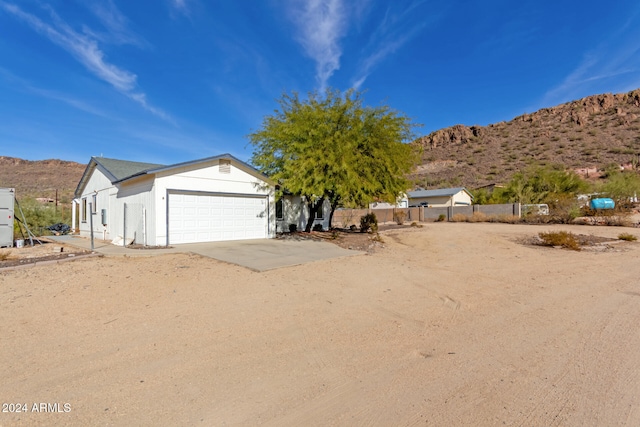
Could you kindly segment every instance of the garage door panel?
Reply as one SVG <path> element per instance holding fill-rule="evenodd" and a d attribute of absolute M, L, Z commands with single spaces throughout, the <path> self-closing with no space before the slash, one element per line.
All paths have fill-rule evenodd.
<path fill-rule="evenodd" d="M 169 194 L 169 244 L 183 243 L 262 238 L 267 238 L 268 215 L 266 215 L 267 201 L 265 197 L 249 197 L 222 195 L 194 194 Z"/>

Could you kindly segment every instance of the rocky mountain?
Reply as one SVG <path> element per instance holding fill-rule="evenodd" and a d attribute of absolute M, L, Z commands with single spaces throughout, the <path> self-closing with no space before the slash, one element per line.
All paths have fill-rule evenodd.
<path fill-rule="evenodd" d="M 534 113 L 521 115 L 508 122 L 503 122 L 483 127 L 458 125 L 436 131 L 415 141 L 422 149 L 422 161 L 416 172 L 415 179 L 422 188 L 433 188 L 451 186 L 465 186 L 471 189 L 486 185 L 506 183 L 514 173 L 532 165 L 564 165 L 589 178 L 597 178 L 603 168 L 614 163 L 627 168 L 637 168 L 640 158 L 640 89 L 626 93 L 595 95 L 550 108 L 545 108 Z"/>
<path fill-rule="evenodd" d="M 59 202 L 70 203 L 77 185 L 87 165 L 74 162 L 54 159 L 37 161 L 30 161 L 12 157 L 0 156 L 0 187 L 16 188 L 16 196 L 19 200 L 24 197 L 41 198 L 55 200 L 57 190 Z"/>
<path fill-rule="evenodd" d="M 627 93 L 595 95 L 554 107 L 519 116 L 508 122 L 503 122 L 483 127 L 458 125 L 436 131 L 413 142 L 422 148 L 422 160 L 414 176 L 418 184 L 424 188 L 437 188 L 451 186 L 464 186 L 471 189 L 490 184 L 506 183 L 513 174 L 531 165 L 561 164 L 589 178 L 597 178 L 603 168 L 614 163 L 635 170 L 640 162 L 640 88 Z M 32 161 L 0 156 L 0 187 L 16 188 L 17 198 L 28 197 L 55 199 L 57 190 L 59 200 L 68 204 L 86 165 L 57 159 Z"/>

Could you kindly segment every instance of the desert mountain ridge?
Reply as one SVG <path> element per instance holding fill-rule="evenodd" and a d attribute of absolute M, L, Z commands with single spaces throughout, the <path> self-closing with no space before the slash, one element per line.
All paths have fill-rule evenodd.
<path fill-rule="evenodd" d="M 414 177 L 423 188 L 435 188 L 451 186 L 465 186 L 472 189 L 486 185 L 505 183 L 515 173 L 531 165 L 563 165 L 586 177 L 593 178 L 598 176 L 601 169 L 614 163 L 626 168 L 636 168 L 639 162 L 640 150 L 640 88 L 627 93 L 594 95 L 532 113 L 519 116 L 510 121 L 483 126 L 472 126 L 458 125 L 438 130 L 413 142 L 422 148 L 422 158 Z"/>
<path fill-rule="evenodd" d="M 0 155 L 0 188 L 15 188 L 17 198 L 29 197 L 55 200 L 56 194 L 60 203 L 70 203 L 78 183 L 87 165 L 71 161 L 52 159 L 34 161 Z"/>
<path fill-rule="evenodd" d="M 593 95 L 581 99 L 516 117 L 510 121 L 483 126 L 457 125 L 435 131 L 411 143 L 422 148 L 422 158 L 414 176 L 417 184 L 424 188 L 439 188 L 451 186 L 463 186 L 472 189 L 486 185 L 506 183 L 513 174 L 531 165 L 562 165 L 590 178 L 597 178 L 601 169 L 614 163 L 628 169 L 636 169 L 640 163 L 640 88 L 627 93 Z M 16 197 L 31 197 L 55 199 L 57 190 L 59 202 L 68 203 L 87 165 L 75 162 L 56 159 L 33 161 L 10 157 L 0 156 L 0 187 L 16 188 Z"/>

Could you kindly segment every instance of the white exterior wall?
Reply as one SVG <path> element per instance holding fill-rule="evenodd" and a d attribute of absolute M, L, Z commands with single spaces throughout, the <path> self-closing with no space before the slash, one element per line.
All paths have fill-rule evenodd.
<path fill-rule="evenodd" d="M 463 205 L 467 206 L 472 205 L 472 199 L 470 195 L 465 191 L 460 191 L 454 195 L 452 199 L 454 207 L 455 206 Z"/>
<path fill-rule="evenodd" d="M 418 206 L 424 202 L 428 203 L 430 207 L 444 207 L 466 205 L 471 205 L 472 203 L 471 196 L 464 191 L 461 191 L 452 196 L 424 197 L 411 198 L 409 205 L 412 206 Z"/>
<path fill-rule="evenodd" d="M 283 219 L 276 220 L 277 228 L 277 232 L 289 232 L 289 224 L 295 224 L 298 231 L 302 231 L 305 229 L 309 215 L 309 210 L 306 204 L 300 196 L 285 195 L 283 198 Z M 324 230 L 329 230 L 330 203 L 326 198 L 323 202 L 323 215 L 322 219 L 314 219 L 313 225 L 321 224 Z"/>
<path fill-rule="evenodd" d="M 237 194 L 253 196 L 264 196 L 268 198 L 268 237 L 275 237 L 275 204 L 273 187 L 268 185 L 257 177 L 239 168 L 232 161 L 229 173 L 220 173 L 218 161 L 216 159 L 210 166 L 192 165 L 157 173 L 155 183 L 155 208 L 152 219 L 149 211 L 147 215 L 147 220 L 153 220 L 156 225 L 153 242 L 149 241 L 148 245 L 167 245 L 167 219 L 168 191 L 177 192 L 184 191 L 226 194 Z"/>
<path fill-rule="evenodd" d="M 372 209 L 383 209 L 404 208 L 408 208 L 409 204 L 408 200 L 407 198 L 403 198 L 398 200 L 399 201 L 395 204 L 391 204 L 386 202 L 374 202 L 369 204 L 369 208 Z"/>
<path fill-rule="evenodd" d="M 86 237 L 90 237 L 90 214 L 89 203 L 93 203 L 93 195 L 96 195 L 96 213 L 93 217 L 93 225 L 94 237 L 98 239 L 111 239 L 108 228 L 101 224 L 101 209 L 107 209 L 107 216 L 111 210 L 109 193 L 116 190 L 109 180 L 100 169 L 100 167 L 96 167 L 86 185 L 82 194 L 78 199 L 79 231 L 81 236 Z M 87 205 L 87 213 L 86 218 L 82 219 L 83 199 L 86 199 Z"/>
<path fill-rule="evenodd" d="M 119 237 L 133 239 L 136 244 L 146 244 L 152 246 L 165 244 L 157 243 L 155 238 L 157 226 L 154 221 L 155 215 L 155 188 L 153 175 L 143 175 L 143 176 L 118 184 L 117 194 L 115 187 L 110 196 L 111 202 L 111 209 L 109 216 L 111 222 L 108 227 L 111 233 L 110 240 Z M 146 213 L 146 222 L 143 217 Z"/>
<path fill-rule="evenodd" d="M 135 238 L 135 243 L 153 246 L 167 245 L 167 197 L 169 191 L 214 193 L 233 195 L 260 196 L 268 198 L 268 237 L 275 237 L 275 204 L 273 187 L 255 176 L 239 168 L 232 161 L 229 173 L 220 173 L 217 159 L 208 164 L 192 165 L 177 169 L 171 169 L 156 175 L 145 175 L 125 181 L 114 186 L 98 166 L 93 171 L 80 198 L 78 208 L 80 236 L 90 237 L 89 211 L 85 221 L 82 220 L 82 199 L 87 198 L 87 211 L 93 195 L 96 195 L 97 214 L 93 216 L 94 239 L 112 240 L 118 237 Z M 107 209 L 107 224 L 103 226 L 101 219 L 101 209 Z"/>

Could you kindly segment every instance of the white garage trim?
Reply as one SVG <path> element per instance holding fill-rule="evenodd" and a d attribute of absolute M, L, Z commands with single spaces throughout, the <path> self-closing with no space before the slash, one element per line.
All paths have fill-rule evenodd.
<path fill-rule="evenodd" d="M 269 237 L 269 201 L 268 196 L 252 194 L 222 193 L 174 190 L 167 190 L 167 236 L 168 244 L 172 244 L 265 238 Z"/>

